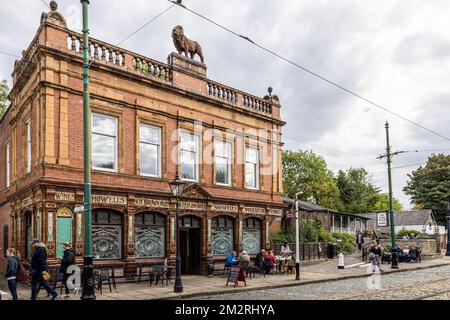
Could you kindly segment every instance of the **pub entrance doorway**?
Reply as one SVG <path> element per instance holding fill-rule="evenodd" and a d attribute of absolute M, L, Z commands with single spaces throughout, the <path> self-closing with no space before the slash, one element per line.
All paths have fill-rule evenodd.
<path fill-rule="evenodd" d="M 200 274 L 201 272 L 200 264 L 201 248 L 201 219 L 195 216 L 185 216 L 180 218 L 179 224 L 180 230 L 180 247 L 181 269 L 181 274 Z"/>

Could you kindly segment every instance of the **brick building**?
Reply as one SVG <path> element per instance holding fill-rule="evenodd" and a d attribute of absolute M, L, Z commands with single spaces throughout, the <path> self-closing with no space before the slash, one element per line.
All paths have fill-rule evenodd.
<path fill-rule="evenodd" d="M 136 263 L 161 262 L 166 255 L 173 262 L 175 258 L 175 205 L 168 183 L 175 178 L 176 170 L 190 185 L 181 199 L 180 224 L 181 254 L 184 274 L 204 272 L 209 261 L 223 258 L 227 249 L 246 250 L 253 254 L 268 244 L 269 229 L 278 230 L 283 210 L 281 167 L 281 132 L 280 105 L 277 97 L 270 94 L 260 98 L 210 80 L 206 76 L 206 65 L 175 53 L 170 54 L 166 64 L 95 39 L 90 38 L 90 88 L 92 119 L 92 138 L 93 249 L 96 265 L 114 265 L 131 274 L 136 271 Z M 30 255 L 30 239 L 37 237 L 47 244 L 49 263 L 55 263 L 62 254 L 61 241 L 72 241 L 79 262 L 83 254 L 83 215 L 74 213 L 74 208 L 83 204 L 83 182 L 82 35 L 68 29 L 63 16 L 56 9 L 43 14 L 36 35 L 13 69 L 13 87 L 10 94 L 11 106 L 0 121 L 0 246 L 3 252 L 9 245 L 18 248 L 24 258 Z M 0 266 L 4 266 L 5 260 L 2 254 Z"/>

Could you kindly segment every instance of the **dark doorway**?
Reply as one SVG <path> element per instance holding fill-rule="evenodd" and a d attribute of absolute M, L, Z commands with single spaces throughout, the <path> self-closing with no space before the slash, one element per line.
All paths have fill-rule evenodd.
<path fill-rule="evenodd" d="M 200 252 L 201 246 L 200 219 L 195 217 L 189 217 L 189 223 L 185 223 L 185 219 L 181 219 L 180 224 L 180 247 L 181 269 L 182 274 L 201 274 L 200 263 L 200 258 L 201 254 Z"/>

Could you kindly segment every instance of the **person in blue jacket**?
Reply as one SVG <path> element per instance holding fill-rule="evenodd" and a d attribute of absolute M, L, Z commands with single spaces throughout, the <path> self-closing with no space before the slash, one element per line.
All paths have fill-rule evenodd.
<path fill-rule="evenodd" d="M 239 261 L 236 256 L 236 251 L 229 251 L 227 255 L 226 262 L 225 260 L 225 265 L 226 267 L 230 267 L 238 264 L 239 262 Z"/>

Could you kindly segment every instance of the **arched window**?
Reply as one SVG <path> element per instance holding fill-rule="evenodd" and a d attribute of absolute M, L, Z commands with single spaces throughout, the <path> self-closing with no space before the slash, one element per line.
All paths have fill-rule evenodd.
<path fill-rule="evenodd" d="M 235 221 L 233 218 L 226 216 L 219 216 L 212 219 L 211 224 L 211 233 L 212 251 L 213 255 L 225 255 L 229 250 L 233 250 L 234 244 L 234 229 Z"/>
<path fill-rule="evenodd" d="M 257 254 L 261 249 L 261 243 L 262 231 L 261 233 L 262 225 L 261 220 L 256 218 L 248 218 L 243 220 L 243 250 L 247 251 L 250 255 L 250 253 Z"/>
<path fill-rule="evenodd" d="M 158 213 L 149 212 L 145 212 L 135 215 L 135 254 L 137 258 L 158 257 L 165 257 L 165 251 L 166 217 Z"/>
<path fill-rule="evenodd" d="M 93 256 L 97 259 L 118 259 L 122 258 L 122 250 L 123 218 L 122 214 L 113 210 L 105 209 L 95 209 L 92 214 L 92 246 Z"/>

